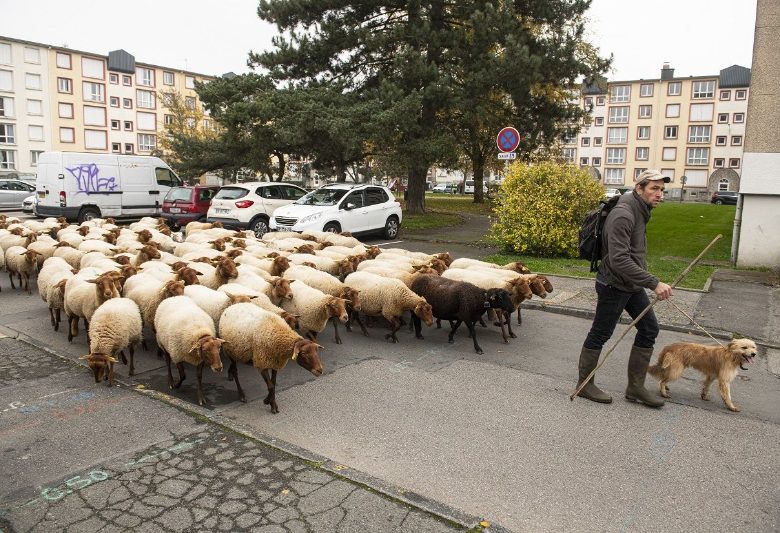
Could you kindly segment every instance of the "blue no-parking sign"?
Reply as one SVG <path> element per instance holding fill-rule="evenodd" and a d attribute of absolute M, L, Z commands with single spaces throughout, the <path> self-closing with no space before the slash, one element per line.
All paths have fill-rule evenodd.
<path fill-rule="evenodd" d="M 496 141 L 498 149 L 502 152 L 513 152 L 518 147 L 520 140 L 520 134 L 514 127 L 505 127 L 498 134 Z"/>

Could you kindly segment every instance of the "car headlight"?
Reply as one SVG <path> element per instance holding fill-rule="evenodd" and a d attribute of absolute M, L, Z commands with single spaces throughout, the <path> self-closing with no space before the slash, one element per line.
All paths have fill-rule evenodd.
<path fill-rule="evenodd" d="M 321 218 L 322 214 L 323 213 L 314 213 L 301 218 L 297 221 L 300 223 L 307 223 L 312 222 Z"/>

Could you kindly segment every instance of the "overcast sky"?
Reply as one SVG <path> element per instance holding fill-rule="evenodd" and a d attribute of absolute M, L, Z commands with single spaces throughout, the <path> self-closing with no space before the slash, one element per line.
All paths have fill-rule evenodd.
<path fill-rule="evenodd" d="M 256 14 L 257 1 L 251 0 L 137 0 L 127 3 L 98 0 L 0 0 L 2 19 L 0 35 L 107 55 L 109 51 L 122 48 L 134 55 L 137 61 L 213 75 L 248 72 L 247 55 L 250 50 L 261 51 L 270 47 L 275 28 L 259 20 Z M 613 71 L 609 79 L 624 80 L 659 77 L 663 62 L 671 62 L 677 76 L 717 74 L 721 69 L 736 64 L 751 67 L 756 0 L 593 0 L 589 15 L 588 38 L 601 49 L 604 56 L 614 55 Z"/>

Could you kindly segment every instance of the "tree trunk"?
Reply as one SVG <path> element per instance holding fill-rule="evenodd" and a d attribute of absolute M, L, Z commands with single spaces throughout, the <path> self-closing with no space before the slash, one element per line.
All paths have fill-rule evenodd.
<path fill-rule="evenodd" d="M 278 178 L 271 181 L 275 181 L 282 182 L 284 177 L 286 166 L 286 162 L 283 153 L 274 152 L 278 160 Z"/>
<path fill-rule="evenodd" d="M 346 183 L 346 167 L 343 161 L 340 160 L 336 162 L 335 167 L 337 182 L 340 183 Z"/>
<path fill-rule="evenodd" d="M 427 172 L 427 168 L 418 165 L 414 165 L 409 173 L 408 186 L 405 194 L 407 211 L 410 214 L 425 214 L 425 180 Z"/>
<path fill-rule="evenodd" d="M 484 203 L 484 190 L 483 186 L 484 180 L 484 156 L 480 150 L 474 150 L 471 157 L 472 161 L 472 165 L 474 186 L 474 198 L 473 203 Z"/>

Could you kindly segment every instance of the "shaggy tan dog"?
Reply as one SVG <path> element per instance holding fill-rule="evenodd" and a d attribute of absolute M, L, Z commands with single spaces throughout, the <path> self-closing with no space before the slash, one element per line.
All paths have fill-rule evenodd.
<path fill-rule="evenodd" d="M 657 362 L 648 369 L 649 373 L 659 380 L 659 389 L 662 396 L 668 398 L 669 394 L 667 383 L 679 379 L 685 368 L 692 367 L 703 373 L 705 377 L 701 394 L 702 400 L 709 400 L 709 386 L 717 378 L 720 393 L 723 400 L 728 409 L 735 412 L 739 412 L 738 408 L 732 403 L 730 385 L 736 376 L 738 368 L 746 369 L 741 363 L 746 362 L 751 363 L 756 354 L 756 345 L 754 341 L 747 339 L 734 339 L 726 347 L 699 344 L 695 343 L 676 343 L 666 346 L 659 355 Z"/>

